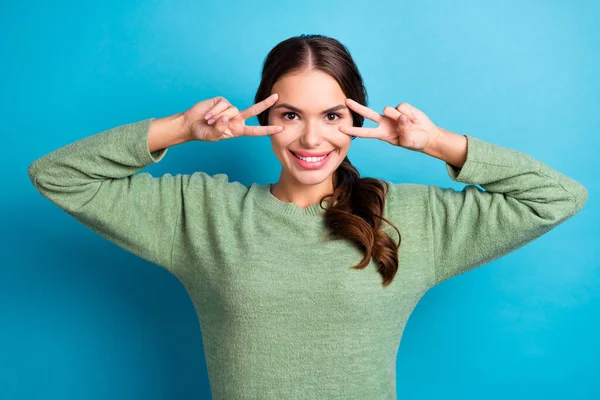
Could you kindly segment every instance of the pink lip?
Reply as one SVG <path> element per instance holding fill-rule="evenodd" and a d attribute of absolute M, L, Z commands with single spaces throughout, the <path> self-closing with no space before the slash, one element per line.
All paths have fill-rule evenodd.
<path fill-rule="evenodd" d="M 328 152 L 314 153 L 302 151 L 293 151 L 293 153 L 303 157 L 321 157 L 326 155 L 330 153 L 331 151 Z"/>
<path fill-rule="evenodd" d="M 298 165 L 304 169 L 309 170 L 314 170 L 322 168 L 328 161 L 331 157 L 332 152 L 334 151 L 329 152 L 326 157 L 322 160 L 318 162 L 308 162 L 297 158 L 290 150 L 291 156 L 296 162 Z"/>

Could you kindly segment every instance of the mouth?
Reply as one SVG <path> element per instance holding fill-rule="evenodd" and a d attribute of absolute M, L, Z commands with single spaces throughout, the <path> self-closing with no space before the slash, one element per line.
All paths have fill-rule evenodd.
<path fill-rule="evenodd" d="M 329 152 L 326 156 L 320 157 L 301 157 L 292 151 L 288 149 L 292 156 L 295 161 L 295 165 L 297 165 L 306 170 L 313 170 L 322 168 L 328 162 L 331 157 L 331 155 L 334 151 Z"/>

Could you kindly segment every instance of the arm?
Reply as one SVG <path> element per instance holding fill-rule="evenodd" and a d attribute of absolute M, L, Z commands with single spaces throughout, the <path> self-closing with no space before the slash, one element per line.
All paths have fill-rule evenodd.
<path fill-rule="evenodd" d="M 170 270 L 171 251 L 177 220 L 182 208 L 182 189 L 190 176 L 166 174 L 159 178 L 154 178 L 148 173 L 134 174 L 146 166 L 160 161 L 166 154 L 169 147 L 186 141 L 178 116 L 159 119 L 149 119 L 117 127 L 85 138 L 56 150 L 36 160 L 29 166 L 28 173 L 33 184 L 42 195 L 88 227 L 123 248 L 147 260 Z"/>
<path fill-rule="evenodd" d="M 434 264 L 434 285 L 496 259 L 528 243 L 562 223 L 583 208 L 588 196 L 587 189 L 578 182 L 524 153 L 488 142 L 469 135 L 460 135 L 443 130 L 438 140 L 424 149 L 425 153 L 445 161 L 448 174 L 453 180 L 469 184 L 460 191 L 429 185 L 428 195 Z M 485 191 L 480 190 L 476 185 L 480 185 Z"/>

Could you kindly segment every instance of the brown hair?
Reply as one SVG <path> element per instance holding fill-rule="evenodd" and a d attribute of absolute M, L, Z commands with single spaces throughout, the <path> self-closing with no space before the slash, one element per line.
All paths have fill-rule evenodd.
<path fill-rule="evenodd" d="M 398 269 L 398 251 L 401 240 L 400 232 L 392 223 L 382 216 L 384 209 L 385 197 L 389 188 L 386 182 L 375 178 L 361 178 L 359 173 L 346 156 L 333 175 L 334 192 L 321 198 L 319 204 L 325 209 L 324 219 L 331 237 L 347 238 L 365 252 L 359 264 L 350 268 L 361 269 L 368 265 L 372 256 L 376 259 L 378 271 L 383 278 L 382 286 L 387 286 L 391 283 Z M 268 97 L 276 81 L 286 74 L 307 70 L 317 70 L 328 74 L 336 80 L 346 96 L 366 106 L 367 93 L 361 76 L 347 48 L 335 39 L 320 35 L 300 35 L 282 41 L 271 50 L 264 61 L 261 80 L 254 99 L 256 104 Z M 381 228 L 382 219 L 392 226 L 398 233 L 399 240 L 397 245 Z M 365 118 L 351 110 L 353 126 L 362 127 Z M 260 126 L 268 125 L 268 109 L 257 116 Z M 327 208 L 323 207 L 322 202 L 329 199 L 332 205 Z"/>

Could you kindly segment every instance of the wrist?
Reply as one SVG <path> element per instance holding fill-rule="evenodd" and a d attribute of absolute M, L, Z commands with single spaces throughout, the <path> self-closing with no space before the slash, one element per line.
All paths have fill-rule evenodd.
<path fill-rule="evenodd" d="M 440 127 L 436 127 L 436 133 L 430 141 L 428 142 L 423 150 L 424 153 L 448 163 L 458 168 L 462 167 L 466 160 L 467 150 L 467 139 L 464 135 L 455 133 L 452 132 Z"/>
<path fill-rule="evenodd" d="M 152 120 L 148 136 L 148 147 L 151 152 L 184 143 L 190 140 L 190 130 L 188 125 L 185 120 L 184 113 L 178 113 L 167 117 L 157 118 Z"/>
<path fill-rule="evenodd" d="M 425 146 L 422 151 L 422 152 L 435 158 L 439 158 L 441 148 L 443 148 L 443 142 L 447 139 L 443 136 L 447 135 L 447 131 L 445 129 L 436 126 L 434 132 L 430 136 Z"/>

